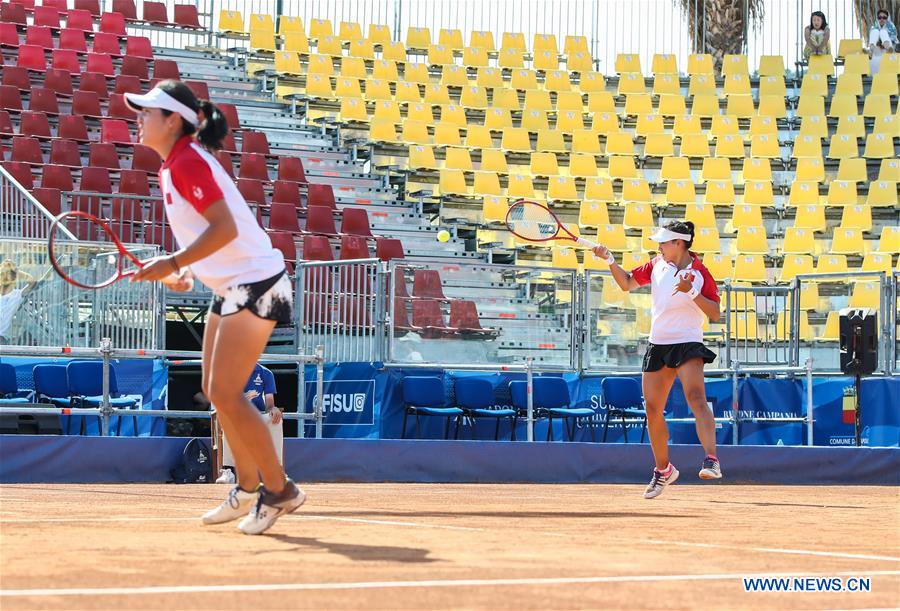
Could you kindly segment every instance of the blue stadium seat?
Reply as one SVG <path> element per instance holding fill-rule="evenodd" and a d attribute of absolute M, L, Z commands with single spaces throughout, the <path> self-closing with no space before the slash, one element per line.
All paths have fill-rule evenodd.
<path fill-rule="evenodd" d="M 511 440 L 516 441 L 517 410 L 508 408 L 495 408 L 496 403 L 494 387 L 489 380 L 482 378 L 467 377 L 455 379 L 455 391 L 457 404 L 463 409 L 465 415 L 475 419 L 480 418 L 492 418 L 496 419 L 495 441 L 499 439 L 500 422 L 502 418 L 509 418 L 511 423 Z M 474 439 L 474 425 L 472 431 Z"/>
<path fill-rule="evenodd" d="M 446 421 L 444 435 L 444 440 L 449 438 L 450 421 L 455 418 L 456 424 L 454 439 L 458 438 L 460 422 L 464 412 L 459 407 L 448 407 L 442 379 L 436 376 L 408 376 L 403 378 L 402 388 L 405 405 L 403 423 L 402 438 L 406 438 L 406 430 L 407 416 L 412 413 L 416 418 L 416 437 L 420 437 L 419 420 L 419 415 L 445 417 Z"/>
<path fill-rule="evenodd" d="M 14 406 L 18 404 L 26 404 L 31 402 L 32 391 L 19 391 L 16 376 L 15 366 L 7 363 L 0 363 L 0 406 Z"/>
<path fill-rule="evenodd" d="M 590 418 L 596 415 L 595 411 L 589 408 L 576 408 L 570 407 L 570 397 L 567 383 L 563 378 L 554 376 L 533 377 L 533 405 L 535 412 L 535 418 L 545 417 L 549 419 L 547 441 L 553 441 L 552 422 L 554 417 L 562 418 L 569 440 L 573 440 L 575 428 L 578 420 L 584 418 Z M 514 381 L 509 384 L 514 406 L 522 413 L 527 410 L 526 381 Z M 588 422 L 591 439 L 595 440 L 593 426 Z"/>
<path fill-rule="evenodd" d="M 102 381 L 103 365 L 101 361 L 71 361 L 67 367 L 68 385 L 73 398 L 79 407 L 90 408 L 99 408 L 103 401 L 103 385 Z M 119 396 L 115 367 L 111 364 L 109 368 L 109 383 L 110 403 L 113 408 L 122 409 L 135 409 L 138 403 L 135 399 Z M 110 426 L 115 428 L 117 437 L 121 434 L 121 417 L 113 416 L 110 422 Z M 135 435 L 138 430 L 136 415 L 132 417 Z"/>
<path fill-rule="evenodd" d="M 626 418 L 641 418 L 643 422 L 641 438 L 641 443 L 644 442 L 647 426 L 647 419 L 646 412 L 643 406 L 643 400 L 640 382 L 634 378 L 628 377 L 606 377 L 601 382 L 601 393 L 606 412 L 604 423 L 602 441 L 606 442 L 610 417 L 616 417 L 621 418 L 624 440 L 627 444 L 627 433 Z"/>
<path fill-rule="evenodd" d="M 37 402 L 48 403 L 60 408 L 72 408 L 71 395 L 68 385 L 68 380 L 65 365 L 42 364 L 34 366 L 32 371 Z M 61 419 L 65 434 L 69 434 L 73 425 L 79 429 L 79 435 L 85 424 L 83 416 L 62 416 Z"/>

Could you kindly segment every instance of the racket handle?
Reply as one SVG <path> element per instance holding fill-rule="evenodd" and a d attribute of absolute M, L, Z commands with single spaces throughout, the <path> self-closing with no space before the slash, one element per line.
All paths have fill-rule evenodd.
<path fill-rule="evenodd" d="M 601 245 L 590 240 L 584 238 L 579 237 L 575 238 L 576 243 L 577 243 L 588 248 L 593 249 Z"/>

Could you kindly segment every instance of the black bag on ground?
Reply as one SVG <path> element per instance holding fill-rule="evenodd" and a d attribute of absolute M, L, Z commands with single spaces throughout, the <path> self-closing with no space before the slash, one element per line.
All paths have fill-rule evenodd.
<path fill-rule="evenodd" d="M 212 467 L 210 451 L 206 443 L 198 438 L 192 438 L 186 445 L 183 451 L 181 461 L 170 472 L 173 482 L 177 484 L 194 483 L 209 483 L 213 482 L 212 473 Z"/>

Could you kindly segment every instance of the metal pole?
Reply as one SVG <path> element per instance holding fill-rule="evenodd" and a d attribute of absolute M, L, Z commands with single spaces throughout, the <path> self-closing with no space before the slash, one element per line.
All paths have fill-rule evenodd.
<path fill-rule="evenodd" d="M 807 446 L 814 446 L 814 424 L 813 401 L 813 385 L 812 372 L 813 364 L 812 357 L 808 357 L 806 361 L 807 401 Z"/>
<path fill-rule="evenodd" d="M 102 418 L 102 426 L 101 435 L 105 437 L 109 435 L 109 417 L 111 412 L 110 397 L 110 365 L 111 343 L 110 337 L 101 339 L 99 351 L 102 357 L 102 402 L 101 406 Z"/>
<path fill-rule="evenodd" d="M 732 445 L 739 445 L 739 425 L 740 419 L 738 393 L 738 387 L 739 383 L 738 376 L 739 363 L 734 363 L 732 371 L 732 408 L 733 438 Z"/>
<path fill-rule="evenodd" d="M 305 384 L 306 378 L 305 373 L 306 363 L 298 363 L 298 391 L 297 414 L 306 414 L 306 389 Z M 305 438 L 305 429 L 306 421 L 301 418 L 298 422 L 298 427 L 297 436 L 300 438 Z"/>
<path fill-rule="evenodd" d="M 316 439 L 322 439 L 324 414 L 323 409 L 324 375 L 324 346 L 319 344 L 316 348 L 316 355 L 317 359 L 316 364 L 317 373 L 316 388 L 315 412 L 316 418 Z"/>
<path fill-rule="evenodd" d="M 534 417 L 533 394 L 533 370 L 532 372 L 533 360 L 532 356 L 526 359 L 526 397 L 527 415 L 526 419 L 527 425 L 527 440 L 530 442 L 534 441 Z"/>

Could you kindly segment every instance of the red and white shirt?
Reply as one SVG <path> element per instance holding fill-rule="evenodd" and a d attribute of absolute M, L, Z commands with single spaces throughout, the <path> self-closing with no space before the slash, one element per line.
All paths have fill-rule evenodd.
<path fill-rule="evenodd" d="M 649 341 L 654 344 L 665 345 L 692 342 L 702 342 L 703 336 L 702 329 L 704 314 L 691 297 L 685 291 L 672 294 L 680 279 L 694 272 L 693 286 L 704 297 L 718 303 L 720 299 L 715 281 L 708 270 L 694 253 L 690 253 L 692 258 L 691 262 L 684 270 L 678 270 L 674 264 L 666 262 L 661 255 L 632 270 L 631 274 L 640 286 L 651 284 L 652 308 L 652 317 Z"/>
<path fill-rule="evenodd" d="M 159 180 L 168 220 L 177 243 L 183 248 L 193 243 L 210 226 L 202 214 L 213 203 L 223 199 L 230 211 L 238 231 L 237 237 L 215 253 L 189 266 L 197 278 L 219 295 L 224 295 L 226 290 L 240 284 L 252 283 L 270 278 L 286 268 L 282 253 L 273 247 L 268 236 L 258 224 L 256 218 L 231 178 L 214 157 L 190 136 L 184 136 L 177 142 L 160 169 Z"/>

